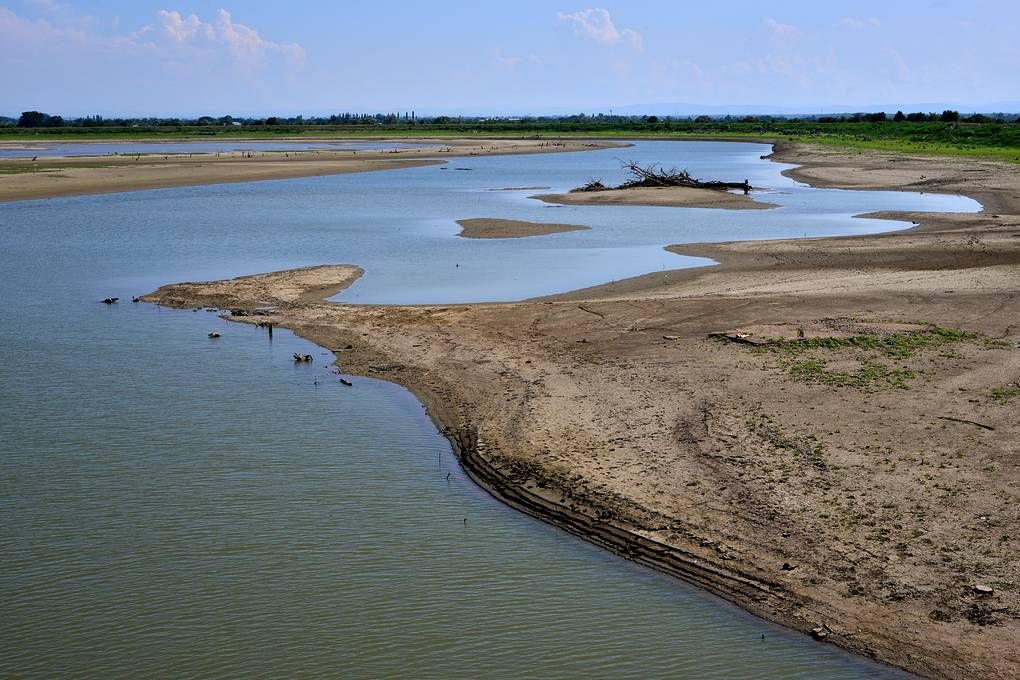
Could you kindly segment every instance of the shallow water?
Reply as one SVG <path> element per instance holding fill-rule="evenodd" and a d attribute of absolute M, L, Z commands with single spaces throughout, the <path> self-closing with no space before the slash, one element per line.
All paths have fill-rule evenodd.
<path fill-rule="evenodd" d="M 233 140 L 200 142 L 192 141 L 164 142 L 34 142 L 30 140 L 21 140 L 9 146 L 0 146 L 0 158 L 23 158 L 65 156 L 90 156 L 151 154 L 221 153 L 237 151 L 267 152 L 276 151 L 327 150 L 385 150 L 416 147 L 425 145 L 373 141 L 357 142 L 335 142 L 269 141 L 239 139 Z"/>
<path fill-rule="evenodd" d="M 897 208 L 974 209 L 975 203 L 953 197 L 817 192 L 796 186 L 759 158 L 760 145 L 643 144 L 623 151 L 455 160 L 450 171 L 436 168 L 0 204 L 0 298 L 5 301 L 0 346 L 0 677 L 536 677 L 855 678 L 898 677 L 896 673 L 755 619 L 707 594 L 639 567 L 506 508 L 469 483 L 416 400 L 399 386 L 356 377 L 354 389 L 337 384 L 322 350 L 281 331 L 271 344 L 259 329 L 227 323 L 208 312 L 173 311 L 126 301 L 166 282 L 236 275 L 325 262 L 362 263 L 369 273 L 341 298 L 375 302 L 521 298 L 684 263 L 660 249 L 667 242 L 863 231 L 897 225 L 848 218 L 855 211 Z M 782 210 L 746 212 L 628 208 L 547 208 L 517 193 L 487 189 L 543 184 L 560 189 L 598 173 L 615 182 L 617 157 L 660 160 L 669 154 L 704 176 L 732 175 L 775 188 Z M 511 241 L 472 241 L 455 237 L 457 218 L 485 216 L 590 224 L 593 231 Z M 315 355 L 312 366 L 292 364 L 294 351 Z M 110 294 L 123 300 L 112 307 L 96 302 Z"/>

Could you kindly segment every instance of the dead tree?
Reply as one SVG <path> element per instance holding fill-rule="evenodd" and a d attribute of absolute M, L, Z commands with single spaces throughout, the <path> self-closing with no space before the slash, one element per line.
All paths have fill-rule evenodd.
<path fill-rule="evenodd" d="M 666 169 L 654 164 L 644 168 L 635 162 L 625 162 L 622 167 L 631 173 L 631 178 L 620 185 L 615 187 L 607 187 L 600 180 L 592 179 L 585 186 L 572 190 L 576 192 L 585 192 L 640 188 L 682 187 L 725 191 L 732 189 L 742 189 L 746 195 L 751 189 L 748 179 L 740 182 L 704 181 L 692 177 L 687 169 L 681 170 L 674 167 Z"/>

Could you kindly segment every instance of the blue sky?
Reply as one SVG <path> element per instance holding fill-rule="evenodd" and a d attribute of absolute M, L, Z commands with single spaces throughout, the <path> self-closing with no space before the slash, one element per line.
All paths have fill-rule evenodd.
<path fill-rule="evenodd" d="M 432 0 L 366 2 L 127 0 L 0 0 L 0 115 L 33 108 L 59 114 L 246 115 L 411 110 L 427 113 L 514 113 L 618 111 L 668 113 L 679 104 L 725 110 L 813 111 L 881 106 L 908 109 L 932 103 L 979 109 L 1006 102 L 1020 109 L 1020 10 L 1015 0 L 955 2 L 936 0 L 830 3 L 794 1 L 693 3 L 680 0 L 613 2 L 608 0 L 484 2 Z"/>

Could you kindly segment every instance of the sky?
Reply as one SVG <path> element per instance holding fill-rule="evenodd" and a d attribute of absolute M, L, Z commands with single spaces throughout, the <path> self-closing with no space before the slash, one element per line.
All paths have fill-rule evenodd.
<path fill-rule="evenodd" d="M 805 112 L 928 109 L 934 104 L 969 110 L 1020 110 L 1020 4 L 1013 0 L 857 0 L 853 2 L 632 0 L 474 1 L 428 0 L 367 2 L 294 0 L 0 0 L 0 116 L 32 109 L 60 115 L 314 115 L 345 111 L 483 114 L 598 113 Z"/>

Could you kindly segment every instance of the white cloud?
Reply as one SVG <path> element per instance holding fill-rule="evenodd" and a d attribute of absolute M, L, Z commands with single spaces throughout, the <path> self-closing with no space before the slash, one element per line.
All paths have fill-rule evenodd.
<path fill-rule="evenodd" d="M 489 54 L 492 64 L 498 68 L 512 72 L 518 71 L 521 67 L 541 65 L 543 62 L 537 55 L 531 54 L 524 56 L 512 54 L 505 54 L 501 49 L 489 49 Z"/>
<path fill-rule="evenodd" d="M 624 44 L 636 50 L 642 50 L 642 36 L 637 32 L 628 28 L 618 29 L 607 10 L 602 8 L 590 8 L 571 13 L 559 13 L 559 19 L 573 24 L 577 33 L 593 41 L 605 44 Z"/>
<path fill-rule="evenodd" d="M 838 27 L 849 30 L 862 30 L 868 28 L 877 28 L 881 26 L 881 22 L 875 18 L 864 19 L 848 17 L 842 19 L 837 22 Z"/>
<path fill-rule="evenodd" d="M 169 38 L 175 45 L 226 49 L 237 63 L 250 68 L 261 67 L 269 55 L 280 55 L 291 65 L 298 67 L 303 65 L 306 54 L 304 48 L 294 43 L 279 43 L 263 39 L 258 31 L 246 25 L 234 21 L 228 11 L 219 8 L 214 22 L 204 22 L 195 14 L 184 17 L 177 11 L 161 10 L 156 13 L 163 35 Z"/>
<path fill-rule="evenodd" d="M 766 18 L 764 22 L 765 27 L 773 38 L 780 41 L 786 41 L 795 39 L 800 37 L 800 31 L 796 26 L 788 24 L 781 23 L 771 18 Z"/>
<path fill-rule="evenodd" d="M 165 34 L 178 44 L 183 44 L 200 36 L 210 40 L 215 37 L 211 25 L 201 22 L 197 16 L 193 14 L 184 19 L 178 11 L 166 10 L 158 10 L 157 16 Z"/>
<path fill-rule="evenodd" d="M 285 44 L 264 40 L 257 31 L 243 24 L 233 22 L 230 14 L 225 9 L 219 9 L 217 13 L 217 23 L 218 35 L 225 43 L 236 58 L 243 61 L 254 60 L 260 60 L 268 53 L 275 53 L 284 57 L 294 66 L 303 66 L 306 54 L 304 48 L 294 42 Z"/>
<path fill-rule="evenodd" d="M 175 10 L 158 10 L 155 25 L 146 25 L 127 33 L 110 33 L 97 30 L 90 16 L 80 15 L 65 20 L 27 19 L 20 16 L 0 5 L 0 45 L 20 45 L 23 49 L 53 55 L 71 50 L 79 59 L 86 52 L 99 52 L 133 58 L 144 54 L 167 63 L 191 63 L 199 65 L 225 61 L 252 73 L 263 70 L 274 58 L 290 71 L 302 68 L 306 55 L 303 47 L 294 43 L 279 43 L 264 39 L 257 30 L 233 20 L 229 12 L 220 8 L 214 21 L 206 22 L 193 14 L 186 16 Z M 60 5 L 39 0 L 48 6 Z"/>
<path fill-rule="evenodd" d="M 0 7 L 0 45 L 12 45 L 16 44 L 35 45 L 53 41 L 71 45 L 87 43 L 89 36 L 84 30 L 77 27 L 69 26 L 57 26 L 44 19 L 32 20 L 21 17 L 5 7 Z"/>

